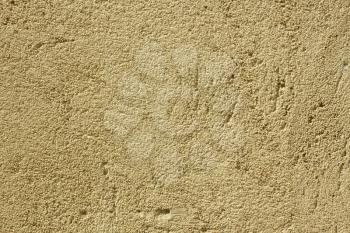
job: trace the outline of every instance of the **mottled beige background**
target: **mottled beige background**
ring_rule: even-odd
[[[241,233],[270,232],[287,233],[350,232],[350,17],[350,0],[211,0],[203,1],[179,0],[93,0],[0,0],[0,233],[7,233],[202,233]]]

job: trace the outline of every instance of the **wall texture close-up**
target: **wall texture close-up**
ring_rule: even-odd
[[[0,233],[280,233],[349,233],[350,228],[350,0],[64,0],[0,0]]]

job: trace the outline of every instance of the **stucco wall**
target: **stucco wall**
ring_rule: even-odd
[[[285,233],[350,232],[350,44],[350,1],[262,0],[210,0],[206,1],[136,0],[76,0],[1,0],[0,5],[0,233],[7,233],[74,233],[144,233],[229,233],[280,232]]]

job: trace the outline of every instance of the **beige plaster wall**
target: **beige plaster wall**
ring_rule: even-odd
[[[141,0],[56,0],[0,0],[0,233],[7,233],[81,233],[164,233],[230,233],[279,232],[283,233],[350,232],[350,44],[350,0],[290,0],[211,0],[205,1]]]

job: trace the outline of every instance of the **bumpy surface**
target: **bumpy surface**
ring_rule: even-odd
[[[33,0],[1,0],[0,8],[0,233],[70,233],[142,233],[229,233],[280,232],[284,233],[323,232],[350,232],[350,3],[346,0],[309,1],[305,0],[220,0],[194,1],[152,0],[148,1],[106,0],[63,0],[55,1]]]

